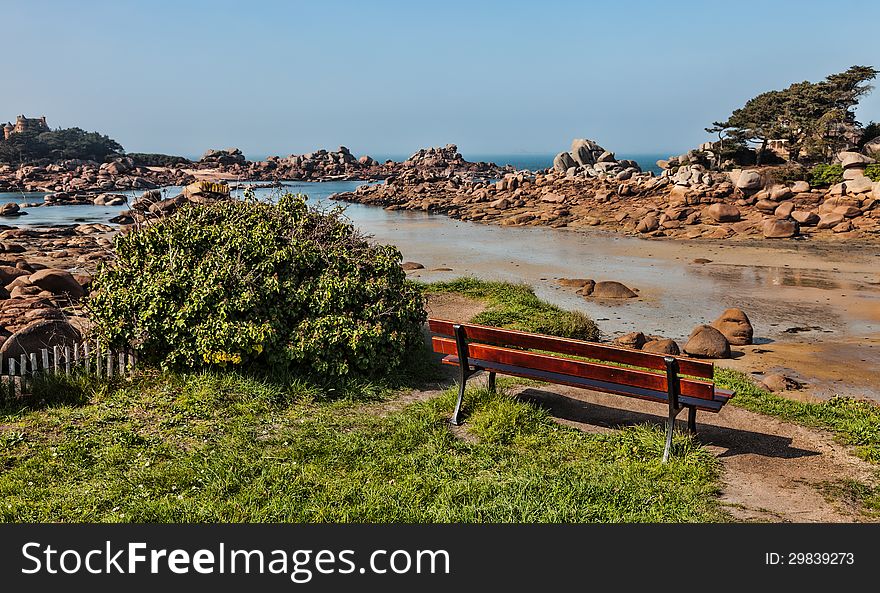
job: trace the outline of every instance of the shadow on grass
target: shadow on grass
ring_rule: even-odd
[[[82,406],[89,403],[91,395],[96,388],[102,388],[110,383],[105,379],[75,374],[38,374],[29,378],[26,385],[26,392],[12,397],[7,394],[8,384],[3,384],[3,395],[0,399],[0,416],[7,415],[13,415],[23,412],[59,406]],[[18,382],[16,389],[20,390],[22,386]]]
[[[622,409],[589,402],[538,389],[528,388],[518,394],[518,398],[544,408],[554,417],[574,422],[587,424],[612,429],[617,429],[623,426],[653,425],[664,427],[666,420],[665,414],[654,414]],[[790,459],[814,456],[821,453],[791,446],[791,438],[733,428],[712,425],[700,424],[698,419],[696,440],[702,444],[723,447],[727,450],[718,457],[728,457],[745,454],[754,454],[767,457]],[[685,423],[679,415],[678,424],[684,431]]]

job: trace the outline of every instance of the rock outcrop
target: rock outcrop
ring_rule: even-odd
[[[570,150],[556,156],[553,168],[539,172],[522,171],[504,174],[497,182],[456,174],[424,176],[410,172],[389,178],[384,184],[364,185],[355,191],[335,195],[336,199],[380,206],[390,210],[413,210],[444,214],[458,219],[509,226],[596,227],[652,238],[704,239],[737,241],[823,238],[837,240],[860,237],[880,239],[880,184],[861,175],[829,188],[811,188],[807,182],[777,183],[763,170],[736,169],[729,172],[712,171],[697,158],[661,160],[661,175],[634,170],[620,178],[617,174],[632,164],[614,159],[614,155],[592,141],[575,139]],[[867,161],[850,158],[851,170]]]

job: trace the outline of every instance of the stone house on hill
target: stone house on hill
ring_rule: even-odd
[[[46,117],[42,116],[38,118],[27,118],[23,115],[17,116],[15,124],[7,123],[3,126],[4,141],[14,134],[28,132],[41,132],[50,131],[46,121]]]

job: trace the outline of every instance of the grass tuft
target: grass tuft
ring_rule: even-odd
[[[473,323],[570,338],[594,341],[600,337],[598,327],[590,317],[580,311],[567,311],[538,298],[531,287],[525,284],[515,284],[480,280],[472,277],[464,277],[450,281],[422,284],[423,290],[426,294],[437,293],[455,293],[481,301],[487,305],[487,310],[469,320]]]

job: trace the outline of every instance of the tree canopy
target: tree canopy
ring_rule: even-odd
[[[87,132],[79,128],[72,128],[52,130],[39,133],[27,132],[13,134],[6,140],[0,139],[0,162],[12,163],[31,162],[43,159],[81,159],[102,162],[108,157],[122,153],[123,148],[118,142],[107,136],[96,132]]]
[[[726,121],[716,122],[707,131],[725,134],[736,143],[744,144],[750,142],[759,144],[759,159],[770,140],[786,140],[792,159],[797,160],[800,155],[828,156],[840,150],[859,136],[860,123],[856,120],[854,111],[861,98],[873,89],[869,82],[877,76],[878,70],[869,66],[853,66],[844,72],[830,75],[820,82],[812,83],[808,81],[796,83],[783,90],[774,90],[763,93],[747,101],[743,107],[736,109]]]

